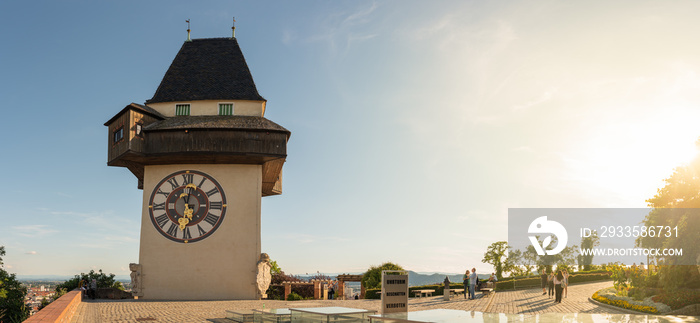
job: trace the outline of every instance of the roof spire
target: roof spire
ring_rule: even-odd
[[[188,32],[187,36],[187,40],[185,41],[190,42],[191,42],[190,33],[191,29],[190,28],[190,21],[188,18],[186,21],[188,25],[187,34]]]
[[[235,23],[236,21],[234,16],[233,19],[232,34],[232,38],[235,38]]]

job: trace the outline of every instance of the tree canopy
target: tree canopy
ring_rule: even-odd
[[[17,280],[15,274],[8,273],[4,268],[0,267],[0,322],[21,322],[25,320],[29,317],[29,310],[24,303],[24,299],[27,293],[27,289]],[[2,258],[5,254],[4,246],[0,246],[0,266],[2,266]]]
[[[382,271],[387,270],[404,270],[400,265],[389,262],[387,262],[379,266],[371,266],[364,274],[361,281],[362,285],[367,289],[381,288],[381,277]]]
[[[487,249],[482,260],[482,262],[490,264],[494,267],[494,269],[496,276],[499,280],[502,279],[502,274],[505,270],[507,272],[511,271],[512,264],[508,260],[507,252],[509,249],[508,243],[505,241],[499,241],[491,244]]]
[[[89,284],[94,278],[97,283],[97,288],[115,288],[123,290],[123,286],[119,283],[115,281],[115,275],[111,273],[109,275],[105,274],[101,269],[97,272],[91,270],[88,274],[82,273],[79,275],[75,275],[74,278],[70,279],[63,283],[56,286],[56,293],[65,293],[65,291],[70,291],[75,289],[79,287],[82,280],[84,280]]]
[[[700,228],[700,216],[695,209],[700,208],[700,156],[696,155],[694,159],[686,165],[676,167],[669,178],[664,179],[665,185],[657,190],[656,195],[646,201],[651,210],[644,220],[644,224],[648,227],[655,226],[667,226],[673,228],[677,227],[677,235],[667,236],[653,236],[638,237],[636,241],[638,246],[648,248],[670,248],[683,249],[683,257],[691,257],[700,263],[700,236],[697,232]],[[656,258],[657,264],[662,264],[670,266],[660,266],[660,274],[665,282],[664,288],[675,289],[682,285],[687,285],[700,282],[700,277],[695,266],[676,266],[676,259],[670,258]],[[696,146],[700,148],[700,139],[696,142]]]

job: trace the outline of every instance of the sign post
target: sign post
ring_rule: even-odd
[[[381,314],[395,313],[400,312],[407,312],[408,306],[408,273],[405,271],[386,270],[382,271],[381,306]]]

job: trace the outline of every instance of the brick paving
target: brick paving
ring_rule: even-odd
[[[379,300],[319,300],[297,301],[160,301],[135,300],[87,300],[80,304],[71,322],[76,323],[109,322],[232,322],[224,319],[227,310],[240,309],[254,309],[267,308],[291,308],[336,306],[366,309],[378,311],[381,304]],[[466,300],[461,296],[454,296],[448,301],[444,301],[442,296],[409,299],[409,311],[415,311],[433,309],[453,309],[473,311],[521,314],[556,313],[603,313],[620,314],[624,312],[598,306],[587,300],[596,291],[613,285],[611,281],[573,285],[569,287],[568,297],[563,299],[562,304],[554,304],[553,300],[542,294],[540,289],[534,289],[511,291],[499,291],[489,297],[477,296],[477,300]]]

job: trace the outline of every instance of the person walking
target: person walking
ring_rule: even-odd
[[[548,293],[546,292],[547,282],[548,278],[546,273],[545,272],[545,266],[541,267],[541,276],[540,274],[541,281],[541,285],[543,293],[542,295],[546,295]]]
[[[550,298],[553,296],[555,296],[554,284],[553,279],[554,281],[554,272],[550,272],[550,273],[548,276],[548,298]]]
[[[475,298],[475,291],[477,280],[478,280],[475,268],[472,268],[472,272],[470,276],[470,281],[469,290],[471,299],[474,300]]]
[[[567,270],[565,268],[562,272],[564,278],[563,279],[562,285],[564,293],[564,298],[567,298],[568,296],[568,290],[569,278],[569,274]]]
[[[562,299],[562,293],[563,289],[562,285],[564,278],[563,274],[561,270],[560,270],[556,273],[558,274],[553,277],[553,281],[555,288],[555,303],[561,303]]]
[[[469,290],[469,270],[467,269],[463,277],[464,294],[464,298],[466,299],[468,298]],[[471,299],[471,296],[469,296],[469,299]]]

